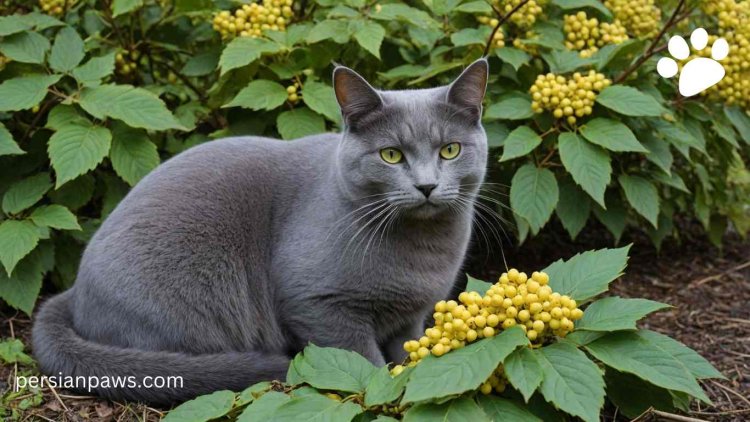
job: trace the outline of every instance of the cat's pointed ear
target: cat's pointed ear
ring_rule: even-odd
[[[347,124],[351,124],[364,115],[378,109],[383,105],[381,97],[373,87],[362,77],[354,71],[344,66],[337,66],[333,72],[333,84],[336,97],[341,109],[344,120]]]
[[[488,78],[489,67],[488,62],[484,57],[477,60],[464,70],[461,74],[448,88],[447,97],[447,101],[469,111],[478,121],[481,116],[482,102],[485,94]]]

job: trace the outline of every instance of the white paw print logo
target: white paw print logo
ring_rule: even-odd
[[[726,58],[729,52],[729,45],[725,39],[719,37],[711,47],[711,58],[701,57],[695,58],[687,62],[682,69],[679,79],[679,92],[686,98],[700,93],[721,81],[725,75],[725,68],[718,62]],[[668,51],[673,58],[663,57],[657,62],[657,71],[663,78],[671,78],[678,74],[678,63],[673,59],[684,60],[690,56],[690,49],[684,38],[680,36],[673,36],[668,43]],[[704,28],[696,28],[690,36],[690,43],[695,51],[703,50],[708,44],[708,34]]]

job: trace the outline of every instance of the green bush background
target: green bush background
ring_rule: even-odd
[[[263,135],[288,139],[340,128],[339,116],[329,79],[334,62],[353,67],[376,86],[386,88],[417,88],[449,83],[464,66],[482,55],[493,28],[477,22],[477,16],[502,16],[485,1],[429,0],[404,2],[351,0],[295,1],[292,21],[283,32],[266,31],[263,38],[223,39],[212,27],[212,17],[220,10],[234,10],[244,2],[201,0],[78,0],[57,18],[46,15],[35,1],[3,1],[0,10],[0,114],[0,263],[0,297],[12,306],[30,314],[45,278],[61,289],[73,284],[80,255],[89,237],[133,185],[164,160],[192,146],[230,135]],[[750,119],[743,109],[700,97],[687,99],[677,96],[674,81],[660,79],[653,68],[666,38],[634,37],[622,44],[606,46],[588,60],[564,48],[563,15],[581,10],[604,21],[612,20],[612,12],[595,0],[542,1],[543,13],[527,28],[510,20],[501,24],[507,46],[489,50],[491,72],[484,117],[491,147],[492,187],[485,194],[497,213],[513,224],[521,241],[543,229],[550,219],[558,219],[573,238],[592,220],[599,220],[618,240],[627,228],[645,231],[657,246],[674,232],[675,217],[697,218],[717,245],[730,224],[743,235],[749,228],[750,173],[746,170],[750,141]],[[549,113],[532,114],[528,90],[538,74],[550,72],[566,75],[595,68],[617,83],[575,127],[556,122]],[[658,2],[668,33],[687,33],[697,25],[716,30],[716,20],[702,13],[696,2],[681,2],[678,19],[668,21],[679,2]],[[288,102],[286,86],[298,83],[300,101]]]

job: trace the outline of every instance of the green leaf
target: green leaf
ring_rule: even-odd
[[[731,122],[740,134],[745,143],[750,144],[750,118],[744,110],[736,106],[731,107],[729,106],[724,106],[724,112],[726,116]]]
[[[531,101],[528,96],[515,94],[505,96],[495,103],[486,108],[484,119],[524,120],[533,117],[533,112],[531,109]]]
[[[403,372],[396,377],[392,377],[387,365],[377,370],[370,380],[365,392],[365,406],[369,408],[375,406],[390,403],[398,399],[401,395],[409,378],[412,368],[405,368]]]
[[[599,422],[599,412],[604,403],[604,383],[600,369],[582,352],[572,345],[565,343],[557,343],[538,349],[535,353],[542,368],[543,376],[540,391],[546,400],[565,412],[578,417],[588,422]]]
[[[627,264],[630,246],[616,249],[603,249],[595,251],[588,251],[581,254],[577,254],[567,261],[558,260],[543,270],[550,276],[549,284],[555,292],[569,296],[580,303],[608,290],[609,283],[621,276]]]
[[[59,72],[67,72],[72,70],[81,63],[85,55],[84,48],[84,44],[82,39],[73,27],[66,26],[57,33],[50,55],[49,62],[51,68]]]
[[[631,419],[635,419],[652,407],[657,410],[672,412],[675,410],[672,396],[668,390],[658,387],[643,380],[633,375],[617,371],[611,368],[606,368],[605,378],[607,393],[607,397],[614,405],[618,407],[619,412]]]
[[[468,421],[477,422],[491,422],[488,417],[476,403],[471,398],[465,397],[460,397],[444,403],[438,404],[429,403],[421,404],[414,406],[405,412],[403,422],[433,422],[437,421],[446,422],[464,422]]]
[[[554,73],[568,73],[583,67],[589,67],[595,63],[595,58],[581,58],[578,52],[565,49],[555,49],[550,51],[541,53],[541,55],[550,67],[550,70]],[[533,42],[525,42],[528,44],[536,44]]]
[[[298,108],[293,110],[280,113],[277,119],[277,126],[282,138],[286,140],[293,139],[325,132],[325,121],[323,117],[307,108]]]
[[[238,106],[254,110],[272,110],[283,104],[287,99],[287,92],[283,85],[276,82],[267,80],[254,80],[238,93],[234,100],[222,107],[233,107]]]
[[[616,112],[624,115],[637,117],[642,116],[661,116],[665,111],[657,101],[650,95],[641,92],[635,88],[622,85],[613,85],[606,88],[597,95],[596,102]]]
[[[0,342],[0,359],[6,364],[10,364],[19,363],[27,365],[31,365],[33,363],[33,359],[24,352],[24,344],[18,339],[8,339]]]
[[[269,391],[256,400],[246,408],[238,418],[236,422],[246,422],[267,421],[271,419],[278,408],[291,400],[291,397],[285,394],[274,391]]]
[[[483,124],[487,136],[488,146],[490,148],[495,148],[500,147],[503,145],[509,134],[509,129],[505,124],[498,122],[492,122]]]
[[[50,112],[47,117],[47,123],[45,127],[55,130],[59,130],[64,127],[74,124],[84,126],[92,126],[91,122],[78,111],[77,108],[71,105],[61,104],[57,104]]]
[[[61,77],[60,75],[52,75],[33,74],[6,80],[0,86],[0,111],[17,111],[31,108],[39,103],[46,96],[48,87],[56,83]]]
[[[48,152],[52,165],[56,173],[56,188],[73,179],[95,168],[107,155],[110,149],[112,135],[108,129],[91,125],[87,126],[75,124],[71,124],[63,127],[52,135],[48,143]]]
[[[12,134],[8,131],[6,127],[0,121],[0,156],[7,155],[21,155],[26,153],[18,145],[13,138]]]
[[[648,152],[638,141],[630,129],[622,123],[611,119],[603,118],[595,118],[582,126],[580,130],[582,135],[591,142],[612,151],[620,152],[624,151],[641,152]]]
[[[267,53],[271,54],[281,52],[284,46],[262,38],[242,37],[237,37],[230,42],[222,52],[219,62],[219,66],[221,69],[221,76],[230,70],[248,65],[260,58],[263,54]]]
[[[669,143],[650,134],[648,134],[641,138],[642,143],[649,152],[646,156],[647,160],[653,163],[668,175],[671,174],[671,169],[674,159],[672,152],[671,152]]]
[[[212,50],[205,51],[189,58],[185,64],[181,71],[182,75],[193,77],[209,75],[216,70],[222,53],[217,49],[210,49]]]
[[[640,331],[618,331],[609,334],[585,346],[587,351],[597,359],[619,371],[633,374],[657,386],[686,393],[709,403],[710,401],[692,375],[682,363],[666,351],[650,338],[642,335]]]
[[[504,47],[495,49],[495,54],[504,62],[509,64],[517,71],[525,64],[527,64],[531,60],[531,56],[527,53],[522,50],[517,49],[512,47]]]
[[[479,405],[487,416],[493,421],[538,422],[543,422],[538,417],[531,413],[521,404],[511,400],[491,395],[480,395],[477,400]]]
[[[47,14],[38,12],[32,12],[30,13],[13,15],[13,18],[18,20],[28,27],[33,28],[39,31],[52,27],[65,25],[64,23],[57,19]]]
[[[232,408],[234,402],[235,396],[233,392],[226,390],[222,390],[195,398],[182,404],[169,412],[163,422],[203,422],[221,417],[227,414]]]
[[[31,28],[29,24],[18,18],[22,15],[13,15],[11,16],[0,16],[0,37],[3,37],[24,31]]]
[[[408,23],[417,27],[430,28],[436,28],[441,25],[429,16],[430,15],[422,10],[412,7],[402,3],[388,3],[383,5],[373,13],[369,13],[371,18],[380,20],[391,21],[395,20]]]
[[[595,10],[600,13],[604,17],[609,19],[613,18],[611,12],[600,2],[596,0],[554,0],[553,3],[557,6],[564,10],[574,10],[578,9],[587,8]]]
[[[696,352],[678,341],[667,336],[650,330],[639,330],[638,335],[647,340],[672,356],[683,364],[693,376],[699,379],[717,378],[724,379],[726,378],[704,358]]]
[[[311,29],[306,38],[307,43],[311,44],[326,40],[331,40],[339,44],[347,43],[351,34],[349,23],[345,20],[337,20],[327,19],[318,23]]]
[[[477,13],[482,14],[489,14],[493,12],[492,8],[487,2],[481,0],[471,1],[460,5],[453,10],[460,12],[473,14]]]
[[[491,283],[481,280],[475,278],[468,274],[466,274],[467,278],[467,282],[466,286],[465,291],[469,292],[473,291],[484,295],[486,292],[492,285]]]
[[[538,168],[533,164],[529,163],[518,169],[511,182],[510,201],[513,212],[524,218],[529,224],[532,232],[536,233],[546,224],[555,208],[559,198],[558,186],[554,174],[548,169]]]
[[[355,31],[353,36],[359,45],[379,59],[380,59],[380,48],[385,35],[385,30],[381,25],[371,21],[364,21],[363,25]]]
[[[29,254],[19,262],[11,276],[8,276],[5,271],[0,271],[0,298],[13,307],[22,311],[28,315],[31,315],[42,285],[43,275],[48,269],[44,264],[44,257],[41,251],[42,247],[40,246]],[[30,229],[38,233],[35,226],[29,222],[25,221],[23,222],[15,222],[28,225]],[[3,248],[3,239],[0,235],[0,249]]]
[[[618,180],[624,191],[628,201],[638,213],[647,219],[654,227],[658,227],[659,203],[659,195],[657,189],[651,182],[644,178],[637,176],[632,176],[623,174],[619,176]]]
[[[543,376],[541,366],[535,354],[530,348],[524,347],[516,350],[503,362],[505,373],[511,384],[523,395],[524,399],[527,403],[542,381]]]
[[[409,378],[404,396],[400,403],[411,403],[440,398],[458,394],[477,389],[482,383],[486,381],[501,362],[517,347],[527,345],[528,341],[521,328],[510,328],[493,337],[479,341],[440,357],[429,356],[417,365]]]
[[[91,58],[85,63],[73,69],[72,74],[75,79],[84,86],[97,86],[103,78],[112,75],[115,65],[115,53],[114,52],[101,56]]]
[[[535,149],[542,142],[542,138],[533,130],[527,126],[519,126],[510,133],[503,143],[503,154],[500,159],[500,163],[506,161],[526,155]]]
[[[595,206],[593,210],[598,220],[614,235],[616,245],[618,243],[627,225],[627,212],[621,200],[619,195],[613,193],[606,195],[606,210],[599,206]]]
[[[324,83],[313,81],[307,81],[304,85],[302,95],[302,99],[308,107],[314,111],[323,115],[331,121],[336,122],[340,122],[340,111],[339,106],[336,100],[334,91],[332,87]]]
[[[52,186],[49,174],[44,172],[23,179],[11,185],[4,194],[2,201],[2,210],[7,214],[16,214],[30,207],[39,201]]]
[[[274,412],[272,417],[267,421],[276,421],[280,422],[289,421],[324,422],[328,422],[349,421],[357,415],[364,411],[361,407],[351,402],[342,402],[328,398],[320,394],[307,394],[301,396],[295,397],[283,404]]]
[[[685,184],[684,180],[674,171],[670,176],[666,174],[656,172],[652,174],[655,180],[665,185],[670,186],[681,191],[686,193],[690,193],[690,191]]]
[[[112,136],[112,145],[110,153],[110,158],[113,168],[118,175],[129,184],[133,186],[155,168],[159,165],[160,160],[156,145],[150,140],[146,132],[142,130],[133,129],[122,124],[114,125]]]
[[[612,170],[610,156],[606,151],[585,141],[572,132],[563,132],[558,138],[559,153],[563,164],[578,185],[598,203],[604,207],[604,194],[611,179]]]
[[[485,45],[492,29],[486,26],[483,26],[478,28],[464,28],[452,34],[450,39],[454,46]]]
[[[575,239],[580,232],[585,226],[588,220],[591,209],[591,203],[589,197],[569,179],[565,178],[560,184],[560,190],[559,201],[556,207],[555,211],[563,226],[569,234],[572,239]]]
[[[81,230],[75,215],[65,207],[61,205],[54,204],[36,208],[30,216],[30,218],[36,225],[49,227],[62,230]]]
[[[126,85],[104,85],[96,87],[85,88],[82,93],[80,103],[81,107],[93,116],[99,119],[109,117],[121,120],[130,126],[134,127],[154,130],[183,129],[159,97],[144,89]]]
[[[113,18],[133,11],[143,6],[143,0],[113,0],[112,5],[112,10]]]
[[[237,399],[236,406],[242,406],[249,403],[253,402],[256,398],[260,397],[271,389],[272,385],[270,381],[262,381],[251,386],[247,388],[238,394]]]
[[[376,369],[369,361],[362,356],[354,352],[335,348],[323,348],[310,344],[303,350],[304,364],[296,367],[303,381],[318,389],[335,390],[350,392],[364,392]]]
[[[39,240],[39,232],[36,226],[32,223],[28,221],[7,220],[0,223],[0,259],[8,275],[11,276],[14,269],[20,260],[30,253],[37,245]]]
[[[650,313],[670,307],[669,305],[645,299],[626,299],[614,296],[601,299],[593,302],[585,309],[584,316],[576,325],[576,330],[603,331],[635,330],[637,321]]]
[[[25,63],[40,64],[44,62],[45,56],[50,47],[49,41],[43,36],[35,32],[27,31],[5,37],[0,43],[0,53],[15,61]]]

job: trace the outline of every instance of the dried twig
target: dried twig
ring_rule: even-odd
[[[483,56],[487,56],[491,47],[495,35],[501,26],[503,24],[514,14],[531,0],[524,0],[516,6],[505,15],[491,3],[490,5],[495,13],[499,18],[498,22],[493,29],[486,44],[483,54]]]

